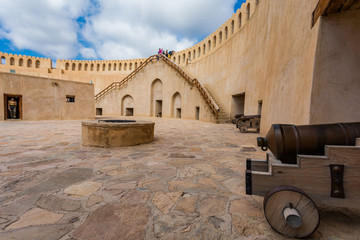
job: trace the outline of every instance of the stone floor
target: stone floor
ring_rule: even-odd
[[[242,134],[231,124],[212,124],[195,121],[172,119],[151,119],[155,123],[155,141],[151,144],[111,149],[81,147],[81,121],[12,121],[0,122],[0,239],[63,239],[257,239],[285,239],[270,228],[262,214],[262,197],[244,195],[244,180],[245,158],[252,157],[260,159],[265,157],[265,153],[254,147],[258,134]],[[311,239],[360,239],[360,218],[355,215],[322,209],[320,226]]]

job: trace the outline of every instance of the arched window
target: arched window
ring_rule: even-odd
[[[188,54],[188,60],[191,60],[191,51],[189,51]]]
[[[81,71],[82,69],[82,64],[80,62],[78,65],[78,71]]]
[[[127,95],[125,96],[124,96],[121,103],[122,103],[121,110],[122,108],[121,115],[124,116],[134,116],[134,100],[131,95]]]
[[[33,60],[29,59],[27,61],[27,67],[32,67],[32,61]]]
[[[176,62],[176,57],[174,55],[173,61]]]
[[[194,48],[193,53],[193,59],[197,58],[196,57],[196,50]]]
[[[163,91],[163,85],[160,79],[157,78],[152,82],[151,87],[150,107],[150,110],[151,116],[156,117],[161,117],[162,115],[162,111]]]
[[[36,60],[35,65],[36,68],[40,68],[40,61],[38,60]]]
[[[183,55],[183,63],[185,63],[185,58],[186,60],[185,52]]]
[[[181,60],[179,59],[181,58],[179,54],[178,59],[178,63],[179,65]]]
[[[132,70],[132,63],[130,63],[129,66],[129,70]]]
[[[229,39],[228,38],[228,27],[226,25],[225,30],[225,40]]]
[[[138,63],[136,61],[135,63],[135,69],[139,68],[138,67]]]
[[[220,31],[219,34],[219,44],[223,43],[222,42],[222,31]]]
[[[121,71],[122,65],[123,64],[119,63],[119,71]]]
[[[247,20],[251,19],[250,18],[250,3],[248,3],[247,6]]]
[[[203,55],[207,54],[206,53],[206,46],[207,45],[203,44]]]
[[[216,36],[214,36],[213,39],[213,48],[217,47],[216,46]]]
[[[240,12],[238,16],[238,28],[241,28],[242,26],[242,13]]]
[[[65,70],[69,70],[69,64],[68,61],[65,65]]]
[[[142,65],[142,62],[140,62],[140,65]]]
[[[115,62],[114,65],[113,70],[116,71],[117,64]]]
[[[198,57],[202,56],[201,55],[201,47],[198,47]]]
[[[127,69],[127,63],[125,63],[124,66],[124,71],[128,70]]]
[[[108,67],[108,71],[111,71],[111,64],[109,62]]]
[[[85,63],[84,66],[84,71],[88,71],[88,63]]]
[[[101,70],[100,69],[100,64],[97,64],[97,71]]]
[[[15,60],[12,56],[10,59],[10,65],[15,65]]]
[[[75,71],[76,66],[75,63],[72,63],[72,71]]]
[[[90,71],[93,71],[94,69],[94,64],[92,63],[90,67]]]
[[[234,32],[234,20],[232,20],[231,25],[231,34],[235,33]]]
[[[103,62],[102,71],[105,71],[106,67],[106,64],[104,63]]]
[[[1,64],[4,65],[6,64],[6,59],[3,55],[1,58]]]
[[[177,118],[181,118],[181,96],[179,92],[177,92],[173,95],[172,100],[172,105],[171,112],[171,116]]]
[[[211,40],[208,40],[208,51],[212,50],[211,49]]]
[[[19,60],[19,66],[23,66],[23,59],[21,57]]]

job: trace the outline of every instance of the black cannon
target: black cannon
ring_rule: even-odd
[[[308,125],[295,126],[297,125],[277,124],[273,124],[266,137],[266,138],[259,137],[257,140],[258,146],[262,148],[265,152],[269,148],[276,158],[280,160],[284,163],[296,164],[297,156],[298,154],[311,155],[324,155],[325,145],[344,145],[355,146],[355,138],[360,138],[360,123],[338,123],[334,124]]]
[[[343,123],[299,126],[280,124],[273,124],[265,138],[258,138],[258,144],[265,152],[268,148],[273,153],[267,153],[266,160],[246,159],[246,194],[251,195],[257,195],[264,196],[263,206],[266,219],[274,230],[289,237],[302,238],[309,236],[317,229],[320,220],[318,207],[333,207],[338,209],[343,208],[360,211],[360,193],[359,189],[360,183],[360,123]]]
[[[241,115],[236,115],[235,118],[236,127],[239,128],[239,129],[241,133],[245,133],[248,132],[249,129],[253,129],[257,132],[259,132],[260,128],[260,123],[261,115],[247,115],[239,114]]]

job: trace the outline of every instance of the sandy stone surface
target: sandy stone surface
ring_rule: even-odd
[[[59,221],[63,216],[63,214],[59,214],[45,210],[38,208],[34,208],[22,215],[19,220],[12,224],[6,228],[7,230],[12,229],[24,228],[25,227],[39,225],[53,224]]]
[[[76,185],[74,185],[70,186],[64,190],[65,193],[71,196],[86,196],[91,194],[97,191],[102,185],[102,183],[96,182],[87,181]]]
[[[258,134],[242,134],[231,124],[213,124],[196,121],[173,119],[149,118],[140,118],[155,122],[155,141],[149,144],[128,147],[110,148],[81,147],[81,121],[43,121],[39,122],[19,121],[0,122],[0,239],[38,240],[114,239],[179,239],[252,239],[288,239],[272,230],[263,215],[262,196],[249,196],[245,194],[245,176],[246,158],[265,159],[265,153],[255,147]],[[319,228],[309,239],[334,239],[339,240],[358,239],[360,235],[360,217],[350,212],[327,209],[320,211],[321,221]]]

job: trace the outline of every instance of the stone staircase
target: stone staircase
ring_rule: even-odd
[[[231,120],[229,116],[224,110],[224,109],[214,97],[208,87],[204,86],[207,92],[211,97],[217,105],[218,107],[219,105],[219,111],[216,119],[216,123],[231,123]]]
[[[118,89],[124,85],[128,81],[131,79],[149,63],[156,59],[157,61],[159,58],[170,66],[176,71],[182,75],[186,81],[197,88],[200,92],[209,106],[216,118],[216,123],[221,123],[228,122],[229,119],[226,118],[226,113],[222,113],[219,107],[216,102],[211,95],[203,85],[195,78],[194,78],[184,71],[183,69],[170,59],[163,55],[152,55],[143,63],[126,77],[119,82],[114,82],[100,92],[95,96],[95,101],[97,101],[106,95],[111,91],[115,89]]]

